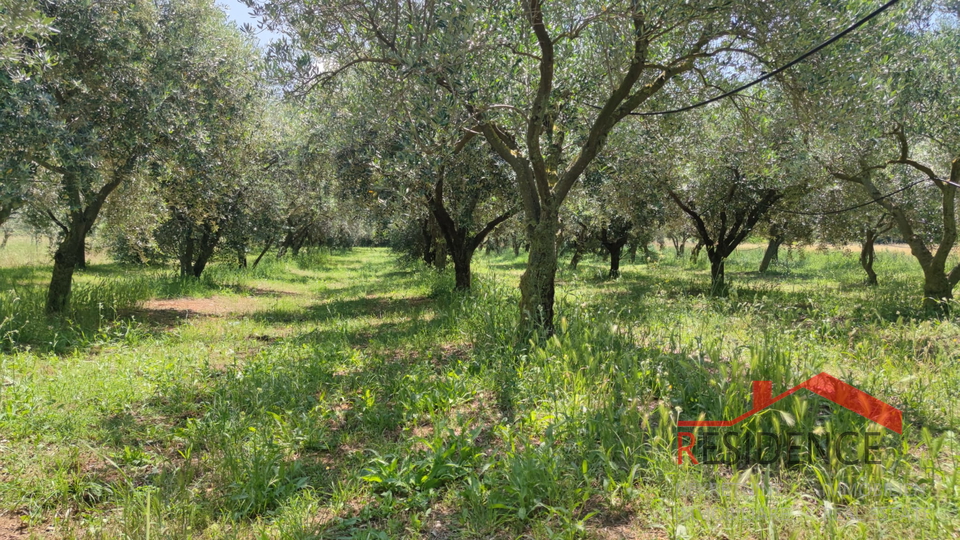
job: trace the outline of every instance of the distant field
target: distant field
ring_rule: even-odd
[[[0,268],[8,268],[16,266],[31,266],[35,265],[44,266],[52,264],[52,254],[56,246],[51,244],[48,238],[40,237],[36,238],[28,235],[18,234],[10,237],[5,248],[0,251]],[[88,254],[88,262],[95,264],[103,264],[109,262],[108,257],[99,250],[93,248]]]
[[[78,273],[73,313],[65,320],[47,320],[40,309],[50,264],[47,246],[16,237],[0,257],[0,539],[23,538],[594,538],[609,539],[698,538],[958,538],[959,522],[960,329],[956,319],[921,318],[919,268],[900,246],[883,246],[876,262],[881,286],[867,288],[854,251],[783,250],[768,274],[758,275],[761,245],[744,248],[728,264],[733,291],[726,298],[710,298],[708,266],[675,259],[669,248],[656,261],[625,263],[621,280],[606,280],[604,261],[588,258],[573,272],[564,261],[558,278],[559,334],[545,342],[517,336],[517,283],[525,259],[506,254],[478,259],[476,289],[470,294],[452,294],[452,276],[401,263],[383,248],[317,253],[277,261],[271,254],[257,270],[235,271],[230,264],[213,265],[201,280],[180,281],[170,269],[124,267],[95,254],[88,270]],[[772,380],[775,394],[824,370],[905,411],[902,438],[820,398],[793,396],[747,422],[748,430],[882,431],[881,465],[846,465],[838,461],[747,468],[677,464],[677,418],[732,418],[750,408],[751,381]]]

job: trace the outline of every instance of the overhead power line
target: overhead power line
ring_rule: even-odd
[[[866,202],[845,208],[834,210],[819,212],[807,212],[784,210],[780,211],[784,213],[798,215],[817,216],[834,215],[850,211],[873,204],[879,203],[882,200],[912,188],[926,180],[927,179],[921,179],[911,183],[904,187],[890,193]]]
[[[854,31],[896,4],[901,0],[891,0],[837,34],[786,64],[770,72],[766,73],[754,80],[725,93],[706,100],[676,109],[646,112],[630,112],[631,116],[654,116],[672,114],[688,111],[716,102],[739,93],[783,72],[788,69],[800,63]],[[601,109],[597,105],[592,108]]]

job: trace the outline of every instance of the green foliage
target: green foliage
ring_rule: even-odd
[[[479,430],[469,432],[465,430],[459,435],[449,428],[445,433],[439,430],[432,440],[417,440],[427,447],[426,451],[411,455],[397,456],[393,455],[381,456],[377,455],[367,466],[360,480],[372,483],[376,492],[396,496],[407,496],[419,494],[429,497],[434,496],[440,488],[469,474],[483,456],[481,450],[474,444]]]
[[[1,0],[0,5],[0,68],[6,76],[15,78],[27,76],[33,70],[50,64],[53,60],[43,49],[43,39],[56,31],[52,25],[54,19],[45,17],[38,7],[38,3],[33,0]]]

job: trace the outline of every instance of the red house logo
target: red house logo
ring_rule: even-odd
[[[822,372],[775,397],[772,396],[772,381],[753,381],[753,407],[742,415],[732,420],[678,420],[678,427],[731,427],[801,389],[807,389],[819,395],[899,434],[902,434],[902,414],[900,410],[826,373]],[[694,464],[699,463],[692,450],[698,440],[692,432],[678,432],[678,464],[683,464],[683,454],[688,455]],[[866,463],[875,463],[869,460],[868,451],[877,447],[870,444],[869,437],[878,437],[880,433],[866,433],[864,444],[864,459]],[[852,432],[844,432],[836,439],[835,452],[839,455],[843,439],[849,435],[857,436]],[[793,449],[798,448],[791,442],[787,445],[788,459]],[[780,444],[778,440],[776,450],[780,452]],[[737,452],[737,446],[727,446]],[[690,444],[684,445],[685,438]],[[728,444],[725,435],[724,444]],[[840,458],[846,463],[852,463]],[[810,455],[814,454],[811,448]]]
[[[772,397],[772,381],[753,381],[753,406],[751,410],[732,420],[723,421],[707,420],[678,420],[678,427],[728,427],[733,426],[801,389],[807,389],[901,435],[902,433],[902,414],[900,410],[824,372],[822,372],[775,397]]]

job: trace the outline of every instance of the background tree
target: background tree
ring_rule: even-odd
[[[892,217],[885,209],[870,198],[857,186],[844,183],[821,193],[817,198],[820,210],[826,212],[816,217],[817,236],[821,242],[843,247],[850,243],[855,242],[861,246],[859,261],[867,276],[865,281],[867,285],[876,286],[879,282],[874,266],[876,241],[896,228]],[[841,211],[849,207],[850,211]]]
[[[948,268],[948,259],[957,239],[956,191],[960,183],[960,99],[956,83],[960,70],[952,59],[960,44],[960,26],[949,5],[935,3],[917,3],[899,25],[890,25],[885,33],[864,35],[850,42],[843,52],[829,55],[798,72],[793,87],[801,106],[801,113],[816,132],[815,147],[826,169],[837,178],[857,185],[891,215],[904,242],[908,244],[924,273],[923,296],[925,309],[942,310],[960,279],[960,264]],[[813,94],[806,90],[825,78],[831,82],[830,92]],[[925,195],[890,195],[920,180],[924,181],[911,190]],[[907,203],[913,196],[932,201],[918,206]],[[934,220],[925,219],[932,208],[940,215]]]
[[[163,199],[169,211],[168,221],[159,229],[175,249],[182,276],[200,277],[218,245],[226,237],[232,237],[236,249],[246,253],[245,231],[251,226],[245,216],[251,215],[252,184],[260,179],[255,162],[251,167],[248,156],[255,153],[253,135],[264,115],[263,106],[264,96],[258,82],[258,56],[251,41],[226,22],[224,13],[211,4],[194,0],[176,0],[161,21],[172,41],[191,52],[190,56],[179,54],[178,49],[163,49],[162,63],[168,83],[182,89],[182,102],[173,133],[166,135],[156,158],[162,165],[157,168]]]
[[[383,101],[386,96],[396,96],[395,92],[383,92],[383,87],[373,87],[374,81],[369,81],[355,90],[359,95],[352,116],[363,120],[366,129],[381,133],[383,151],[369,154],[370,161],[365,170],[375,170],[381,178],[382,186],[369,190],[405,202],[397,210],[415,218],[408,226],[407,246],[417,248],[427,263],[442,266],[443,254],[448,254],[454,265],[456,289],[467,290],[471,285],[471,263],[475,252],[491,232],[518,211],[511,201],[509,186],[512,176],[508,167],[475,134],[461,129],[466,120],[453,98],[429,85],[394,107],[394,114],[380,114],[380,122],[369,122],[374,110],[382,110],[391,106]],[[424,206],[426,212],[410,211],[409,204]],[[412,92],[410,88],[398,88],[396,92]],[[438,243],[443,241],[445,248],[440,251]]]
[[[684,256],[687,242],[693,238],[697,238],[697,232],[687,214],[674,204],[670,204],[665,206],[664,221],[658,233],[669,240],[674,250],[675,258],[680,259]]]
[[[653,163],[644,152],[640,151],[619,137],[611,144],[614,150],[610,155],[598,158],[585,174],[582,183],[571,205],[571,218],[564,221],[573,223],[574,255],[577,259],[595,242],[607,252],[610,265],[607,277],[618,278],[624,247],[631,243],[639,249],[641,243],[645,247],[664,220],[665,193],[655,179],[657,175],[647,166]]]
[[[779,260],[780,249],[783,245],[794,246],[802,246],[814,241],[817,222],[816,217],[811,214],[817,211],[809,205],[806,196],[808,192],[800,192],[796,190],[789,190],[788,195],[794,196],[786,198],[761,221],[755,232],[768,239],[758,270],[761,274],[767,272],[772,262]]]
[[[792,133],[790,126],[777,111],[758,108],[748,111],[732,107],[716,107],[701,114],[695,124],[689,116],[682,130],[668,124],[672,144],[690,148],[682,159],[676,159],[673,166],[674,179],[668,194],[680,209],[689,216],[711,263],[712,291],[722,293],[725,289],[725,261],[780,201],[792,194],[804,192],[811,182],[809,167],[812,163],[807,156],[801,141]]]

